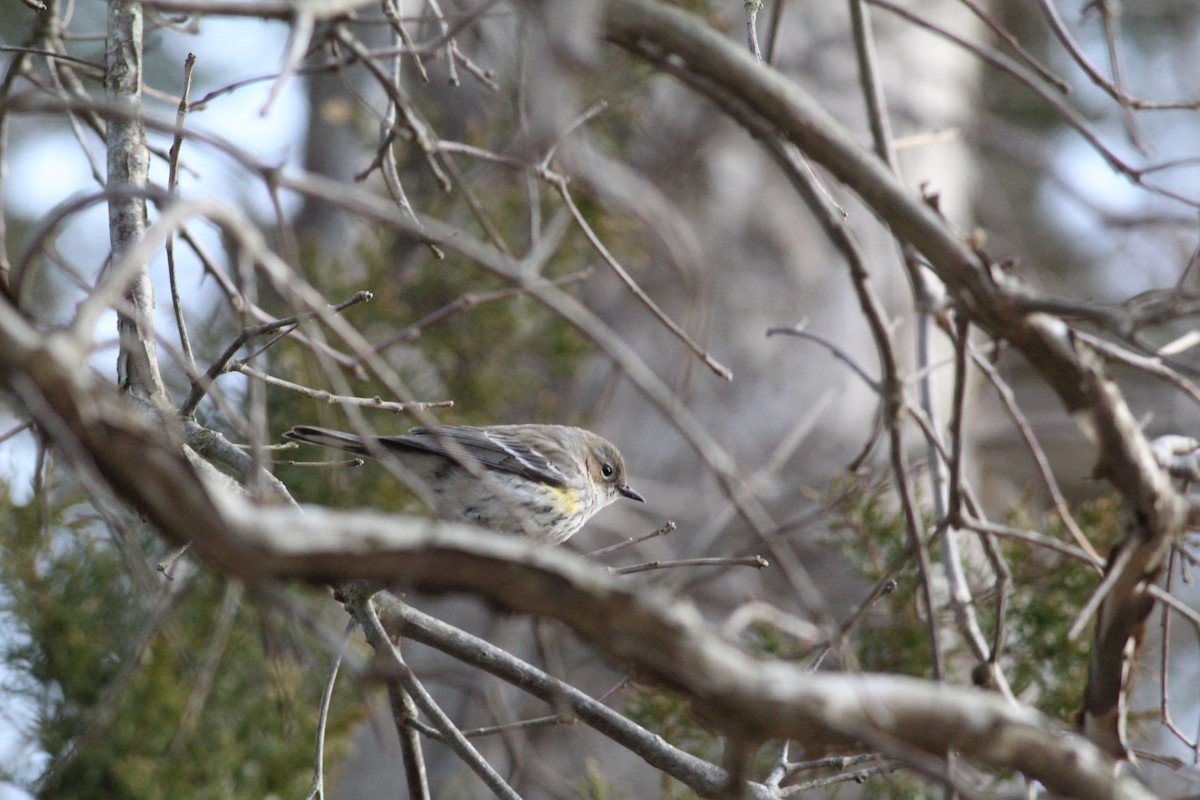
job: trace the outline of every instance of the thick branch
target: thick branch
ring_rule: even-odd
[[[143,21],[141,3],[129,0],[113,0],[109,3],[106,51],[106,88],[109,101],[121,112],[109,118],[106,127],[108,187],[143,189],[147,182],[149,155],[141,109]],[[145,399],[158,401],[166,396],[157,361],[153,323],[154,295],[147,264],[144,259],[124,291],[124,302],[118,313],[120,352],[118,360],[118,379],[123,389]],[[113,264],[121,263],[143,237],[146,225],[146,207],[144,197],[138,190],[113,196],[109,202],[109,221]]]
[[[750,112],[851,188],[887,224],[898,238],[917,248],[977,325],[1016,344],[1060,395],[1069,409],[1077,409],[1085,402],[1077,383],[1071,380],[1080,373],[1067,346],[1065,327],[1022,311],[1027,292],[991,266],[948,226],[945,220],[904,185],[873,152],[865,148],[815,100],[790,79],[762,65],[736,43],[684,11],[648,0],[611,0],[605,30],[608,39],[634,53],[656,60],[669,55],[686,62],[681,77],[696,76],[693,87],[704,94],[714,89],[736,92]]]
[[[179,445],[84,367],[84,352],[62,333],[44,337],[25,322],[9,304],[0,302],[0,381],[26,403],[62,452],[95,471],[174,542],[194,541],[193,550],[228,574],[244,578],[289,577],[328,582],[362,578],[432,591],[471,591],[515,610],[560,618],[613,658],[631,661],[642,671],[690,694],[720,729],[742,740],[783,738],[825,748],[832,742],[890,741],[935,754],[951,749],[992,766],[1019,770],[1060,795],[1091,798],[1149,798],[1136,781],[1112,778],[1113,762],[1084,739],[1057,730],[1051,721],[1030,710],[1011,708],[997,695],[892,676],[812,674],[792,663],[756,660],[711,631],[695,609],[621,580],[567,552],[537,548],[526,541],[428,521],[382,515],[255,506],[241,496],[212,491],[194,474]]]
[[[517,611],[557,617],[612,657],[633,662],[642,674],[651,675],[695,698],[697,710],[730,736],[751,741],[785,737],[814,748],[863,741],[894,741],[936,755],[950,749],[998,768],[1020,770],[1060,795],[1092,798],[1149,797],[1136,782],[1112,779],[1113,762],[1084,739],[1058,730],[1053,722],[1030,709],[1014,709],[996,694],[895,676],[812,674],[794,663],[759,661],[712,632],[693,607],[615,578],[566,551],[537,549],[524,541],[421,520],[313,509],[301,516],[290,510],[257,508],[236,497],[222,504],[227,528],[197,540],[197,549],[245,575],[297,576],[320,581],[359,576],[426,591],[471,591]]]
[[[1168,545],[1182,534],[1184,503],[1155,462],[1149,446],[1116,385],[1104,373],[1100,362],[1060,319],[1033,311],[1042,301],[972,250],[923,199],[906,188],[876,155],[866,149],[793,81],[759,63],[738,45],[685,11],[649,0],[611,0],[605,31],[611,41],[654,63],[671,62],[673,74],[730,111],[750,132],[758,136],[777,135],[791,142],[853,190],[900,238],[922,254],[952,296],[958,311],[973,324],[1019,349],[1094,441],[1098,451],[1098,472],[1120,492],[1133,519],[1128,538],[1119,545],[1121,574],[1110,579],[1113,590],[1100,609],[1085,705],[1084,729],[1116,755],[1125,753],[1120,733],[1123,674],[1152,603],[1143,587],[1160,573]],[[1090,718],[1098,711],[1107,717],[1100,725]]]

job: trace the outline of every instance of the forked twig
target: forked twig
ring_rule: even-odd
[[[191,392],[180,408],[180,416],[191,417],[214,380],[225,371],[236,353],[252,339],[281,331],[286,335],[304,320],[311,319],[319,316],[321,312],[310,311],[243,330],[216,360],[210,366],[204,375],[193,382]],[[328,313],[338,313],[354,305],[369,301],[373,295],[367,291],[359,291],[347,300],[329,307]]]

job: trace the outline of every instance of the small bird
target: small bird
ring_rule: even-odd
[[[394,460],[425,484],[435,513],[442,518],[473,523],[500,532],[525,536],[544,544],[560,544],[579,531],[589,518],[621,496],[644,503],[644,498],[626,484],[625,462],[615,446],[598,435],[579,428],[559,425],[522,424],[489,426],[442,426],[412,429],[408,435],[366,437],[318,427],[297,426],[283,434],[285,438],[342,450],[353,454]],[[463,461],[481,468],[485,481],[471,474]]]

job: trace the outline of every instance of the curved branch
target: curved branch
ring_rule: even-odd
[[[1034,710],[1010,707],[998,694],[891,675],[812,674],[793,662],[756,660],[713,632],[692,606],[608,575],[567,551],[538,549],[525,541],[410,518],[309,508],[304,516],[287,509],[263,509],[232,496],[219,502],[227,527],[196,540],[199,551],[246,576],[298,577],[321,581],[357,576],[424,591],[470,591],[514,610],[559,618],[613,658],[632,661],[639,670],[687,693],[697,701],[697,710],[724,732],[741,740],[791,739],[803,746],[826,747],[832,743],[897,742],[909,749],[935,754],[951,749],[996,768],[1019,770],[1062,796],[1096,798],[1141,798],[1150,796],[1136,781],[1112,777],[1113,761],[1081,737],[1068,734]]]
[[[172,541],[195,541],[192,550],[226,573],[243,578],[296,578],[325,582],[366,579],[430,591],[471,591],[515,610],[559,618],[613,658],[631,661],[642,671],[691,695],[716,726],[739,740],[787,739],[826,748],[832,742],[893,742],[908,751],[940,753],[950,749],[994,767],[1019,770],[1061,796],[1085,798],[1148,798],[1152,796],[1133,779],[1114,777],[1112,760],[1084,739],[1056,729],[1054,723],[1033,710],[1011,707],[996,694],[887,675],[812,674],[792,662],[756,660],[712,631],[692,605],[672,602],[665,594],[643,589],[598,569],[579,556],[460,526],[372,513],[265,507],[203,483],[173,438],[85,368],[85,354],[63,333],[45,336],[31,327],[8,303],[0,300],[0,383],[33,400],[61,451],[83,460]]]
[[[1006,340],[1019,349],[1092,440],[1097,450],[1097,472],[1120,492],[1133,520],[1125,539],[1117,545],[1119,574],[1105,580],[1112,590],[1099,609],[1082,722],[1085,732],[1115,755],[1126,755],[1122,732],[1125,677],[1153,600],[1144,588],[1160,575],[1169,544],[1182,534],[1187,505],[1170,484],[1115,383],[1108,378],[1092,348],[1077,339],[1064,321],[1035,310],[1043,300],[995,267],[983,253],[972,250],[926,202],[905,187],[876,155],[869,151],[794,82],[759,63],[735,43],[687,12],[646,0],[610,0],[604,35],[616,44],[653,63],[673,62],[672,72],[698,92],[719,102],[730,91],[740,100],[729,112],[753,134],[761,136],[764,128],[789,141],[853,190],[889,227],[893,234],[919,251],[946,286],[960,314],[991,335]]]

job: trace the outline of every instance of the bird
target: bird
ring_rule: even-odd
[[[645,499],[627,484],[625,462],[614,444],[585,429],[562,425],[518,424],[485,426],[441,426],[413,428],[408,435],[363,436],[315,426],[295,426],[282,435],[287,439],[394,462],[416,477],[437,517],[471,523],[502,533],[525,536],[541,544],[558,545],[571,538],[596,513],[621,497],[641,502]]]

